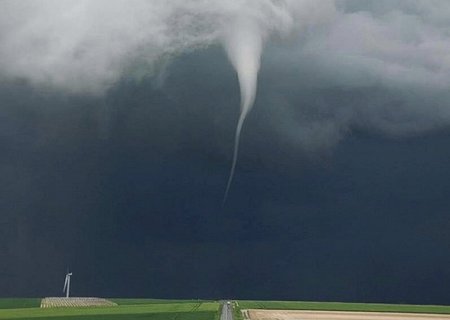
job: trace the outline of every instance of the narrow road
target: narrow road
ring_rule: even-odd
[[[233,314],[232,305],[231,301],[222,301],[223,305],[222,312],[220,320],[233,320]]]

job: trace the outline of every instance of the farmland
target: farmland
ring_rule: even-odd
[[[334,311],[351,311],[374,312],[391,312],[424,313],[446,314],[450,314],[450,306],[420,305],[385,304],[367,303],[352,303],[330,302],[313,302],[291,301],[238,301],[239,309],[258,309],[281,310],[311,310]]]
[[[161,320],[218,320],[219,303],[215,302],[191,301],[172,301],[141,299],[110,299],[119,305],[112,307],[76,308],[56,308],[44,309],[36,307],[32,304],[38,301],[40,304],[40,299],[33,300],[23,299],[0,299],[0,304],[4,306],[0,311],[0,319],[19,319],[23,320],[36,318],[58,320],[86,320],[90,319],[97,320],[131,320],[138,319]],[[31,307],[18,307],[23,305]]]
[[[450,315],[417,313],[400,313],[378,312],[365,312],[329,311],[316,311],[294,310],[261,310],[251,309],[246,314],[246,319],[253,320],[296,320],[300,319],[305,320],[382,320],[450,320]]]
[[[235,320],[268,320],[275,319],[279,320],[314,319],[323,319],[330,320],[334,319],[359,320],[405,320],[409,319],[422,320],[432,319],[437,320],[450,320],[450,307],[446,306],[420,305],[402,305],[380,304],[350,303],[326,302],[308,302],[286,301],[238,301],[235,313]],[[244,309],[244,314],[240,313]]]
[[[7,319],[17,319],[21,320],[30,319],[75,320],[133,320],[137,319],[162,320],[219,320],[219,303],[215,301],[197,300],[128,299],[116,298],[108,299],[118,306],[94,307],[48,308],[39,308],[42,299],[12,299],[0,299],[0,320]],[[242,301],[235,301],[234,320],[259,320],[263,319],[267,320],[274,319],[286,320],[305,319],[330,319],[381,320],[393,319],[397,320],[410,319],[420,320],[431,319],[450,319],[450,307],[446,306],[418,305],[403,305],[321,302],[279,301]],[[247,310],[243,316],[240,310]]]

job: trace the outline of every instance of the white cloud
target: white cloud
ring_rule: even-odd
[[[0,3],[0,72],[4,77],[29,79],[32,83],[50,85],[72,91],[100,92],[116,81],[126,69],[138,59],[152,63],[158,60],[161,56],[175,54],[201,46],[206,46],[220,41],[224,32],[232,26],[238,16],[257,21],[263,34],[267,34],[275,30],[284,31],[289,29],[293,22],[291,10],[302,12],[301,8],[311,6],[310,1],[237,0],[231,1],[211,0],[151,0],[26,0],[22,1],[6,0]]]
[[[346,132],[348,127],[364,124],[390,133],[419,131],[446,125],[450,122],[450,109],[447,102],[450,77],[450,2],[446,0],[186,0],[4,0],[0,2],[0,74],[3,79],[25,78],[35,85],[49,86],[73,92],[101,93],[119,79],[144,61],[148,68],[166,58],[213,44],[229,45],[229,35],[241,35],[246,32],[235,23],[247,19],[269,49],[265,60],[276,78],[278,70],[296,70],[297,78],[289,85],[306,91],[310,86],[347,88],[353,90],[375,87],[385,88],[393,98],[377,96],[363,105],[334,110],[329,106],[331,117],[325,117],[326,122],[308,120],[300,123],[304,127],[298,132],[311,132],[317,136],[323,123],[325,135],[337,140],[340,132]],[[277,38],[281,38],[282,47],[273,49]],[[305,106],[291,105],[297,111]],[[284,101],[282,110],[287,108]]]

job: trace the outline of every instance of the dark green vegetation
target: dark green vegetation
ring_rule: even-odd
[[[349,303],[327,302],[305,302],[283,301],[238,301],[238,309],[268,309],[291,310],[312,310],[335,311],[355,311],[378,312],[397,312],[420,313],[450,314],[450,306],[420,305],[404,305],[361,303]]]
[[[233,304],[233,319],[236,320],[244,320],[244,318],[241,311],[241,307],[240,304],[235,302]]]
[[[41,299],[39,298],[0,298],[0,309],[24,308],[35,308],[40,306]]]
[[[138,319],[161,320],[218,320],[219,303],[215,302],[193,301],[194,300],[180,301],[181,300],[174,301],[143,299],[111,299],[120,305],[113,307],[81,308],[57,308],[51,309],[29,308],[13,308],[0,310],[0,319],[21,319],[19,320],[32,319],[73,320],[86,320],[90,319],[99,320],[131,320]]]
[[[194,303],[215,302],[212,300],[177,300],[157,299],[153,299],[139,298],[135,299],[117,298],[108,298],[108,300],[112,301],[118,304],[119,305],[129,305],[150,304],[163,304],[184,303]]]

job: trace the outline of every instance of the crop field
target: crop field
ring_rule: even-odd
[[[401,313],[379,312],[372,312],[324,311],[280,310],[261,310],[251,309],[246,314],[246,319],[253,320],[450,320],[450,315],[417,313]]]
[[[157,299],[153,299],[139,298],[135,299],[117,298],[110,298],[107,300],[109,300],[118,304],[119,305],[129,305],[150,304],[164,304],[185,303],[192,303],[197,304],[200,302],[204,303],[209,302],[216,302],[213,300],[201,300],[201,301],[193,299],[194,300],[177,300]]]
[[[111,301],[106,299],[93,297],[77,297],[73,298],[73,297],[69,298],[63,297],[48,297],[43,299],[42,299],[40,307],[43,308],[47,308],[70,307],[108,307],[117,306],[117,303]]]
[[[450,320],[450,306],[416,305],[401,305],[379,304],[349,303],[323,302],[305,302],[283,301],[238,301],[236,305],[235,320],[299,320],[318,319],[331,320],[337,319],[352,320],[407,320],[411,319],[418,320]]]
[[[119,305],[113,307],[71,308],[39,308],[27,301],[31,307],[19,307],[24,299],[13,299],[16,301],[6,301],[6,299],[2,299],[4,308],[0,310],[0,319],[35,319],[68,320],[133,320],[137,319],[162,320],[217,320],[219,316],[219,302],[189,301],[172,301],[141,299],[110,299]],[[41,299],[36,299],[39,305]]]
[[[351,303],[329,302],[312,302],[290,301],[238,301],[238,305],[240,309],[258,309],[281,310],[310,310],[333,311],[354,311],[371,312],[418,313],[447,314],[450,314],[450,306],[422,305],[381,304],[369,303]]]

